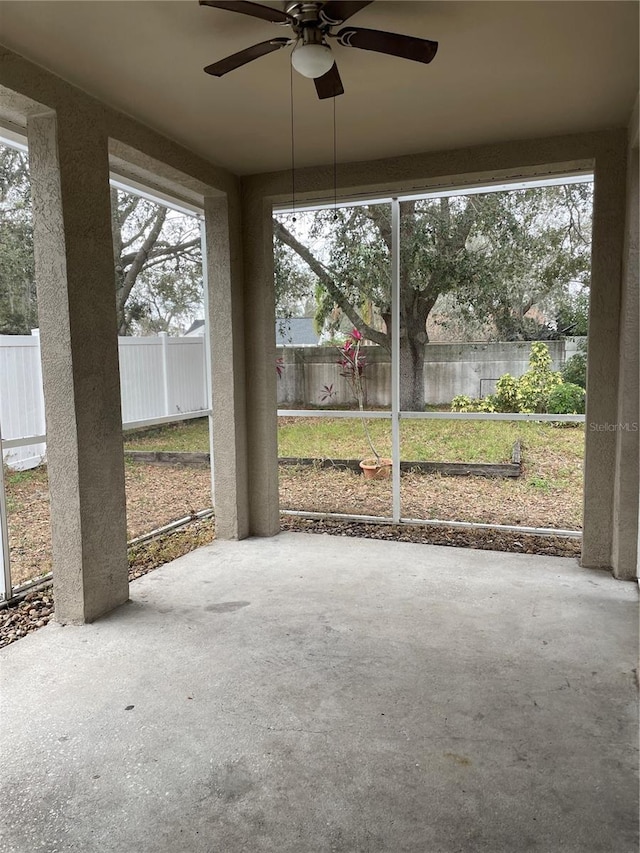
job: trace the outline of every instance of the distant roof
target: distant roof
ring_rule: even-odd
[[[192,324],[187,330],[184,334],[185,336],[192,335],[204,335],[204,320],[195,320]]]
[[[276,321],[276,346],[318,345],[319,337],[316,331],[313,318],[278,318]]]

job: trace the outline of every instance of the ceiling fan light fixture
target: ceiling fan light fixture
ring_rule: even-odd
[[[334,63],[334,57],[329,47],[323,44],[315,43],[304,43],[296,46],[292,52],[291,59],[292,64],[295,70],[302,75],[308,78],[315,79],[321,77],[331,69]]]

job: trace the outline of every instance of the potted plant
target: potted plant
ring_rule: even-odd
[[[359,464],[365,478],[370,479],[377,479],[388,478],[391,473],[392,460],[380,456],[373,444],[364,412],[365,393],[364,382],[364,372],[366,365],[366,358],[361,352],[363,336],[355,327],[344,343],[339,349],[340,359],[338,363],[342,369],[340,374],[348,383],[357,402],[360,413],[360,418],[366,440],[373,456],[362,459]]]

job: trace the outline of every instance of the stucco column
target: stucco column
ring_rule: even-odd
[[[29,118],[28,131],[33,206],[35,254],[47,435],[47,451],[52,527],[55,615],[59,622],[80,624],[94,620],[128,599],[124,474],[112,239],[111,234],[107,137],[80,113],[67,115],[45,115]]]
[[[582,566],[612,568],[614,502],[616,465],[620,355],[620,321],[622,266],[625,220],[626,172],[626,133],[621,131],[603,152],[596,157],[594,195],[592,257],[592,274],[590,300],[587,389],[584,503]]]
[[[259,195],[245,192],[242,211],[244,275],[246,387],[247,447],[247,465],[250,535],[271,536],[279,532],[279,508],[278,475],[275,323],[275,298],[273,264],[273,238],[271,205]]]
[[[630,152],[628,170],[626,223],[620,331],[618,428],[616,436],[616,470],[614,512],[613,553],[612,563],[615,576],[624,579],[634,579],[638,573],[638,522],[640,467],[639,458],[639,432],[640,428],[639,405],[640,363],[639,340],[639,265],[638,261],[639,215],[639,151],[637,145]]]
[[[244,332],[243,317],[242,267],[239,213],[232,201],[225,197],[205,198],[206,260],[207,264],[209,340],[211,355],[212,410],[216,529],[216,536],[221,539],[242,539],[250,534],[247,486]]]

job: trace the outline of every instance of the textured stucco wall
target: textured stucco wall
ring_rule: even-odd
[[[277,464],[276,372],[275,367],[275,301],[271,220],[271,205],[259,196],[243,191],[243,226],[244,274],[246,386],[247,402],[247,463],[249,474],[249,505],[250,531],[251,535],[270,536],[279,532],[279,490]]]
[[[208,308],[212,370],[212,395],[214,418],[213,440],[216,520],[216,536],[227,539],[244,538],[249,534],[250,526],[248,503],[245,375],[245,368],[242,291],[242,256],[238,225],[239,209],[230,207],[226,198],[208,198],[205,204],[205,219],[209,290]]]
[[[611,144],[597,154],[595,172],[589,329],[585,450],[584,525],[582,552],[582,564],[587,567],[612,567],[614,489],[617,441],[615,433],[608,428],[617,422],[619,385],[620,309],[625,213],[626,175],[626,134],[621,130]]]
[[[71,120],[60,121],[52,114],[29,119],[30,159],[33,197],[35,252],[48,440],[48,463],[56,592],[56,618],[62,622],[78,623],[90,621],[128,599],[124,475],[117,340],[113,293],[113,262],[107,148],[102,128]]]
[[[640,305],[639,298],[639,210],[640,204],[639,181],[639,162],[640,154],[637,137],[637,108],[631,129],[636,132],[629,150],[628,165],[625,245],[620,323],[620,387],[616,439],[616,474],[614,512],[613,567],[616,576],[625,579],[638,578],[638,538],[640,463],[639,447],[640,443],[640,373],[639,328]]]

